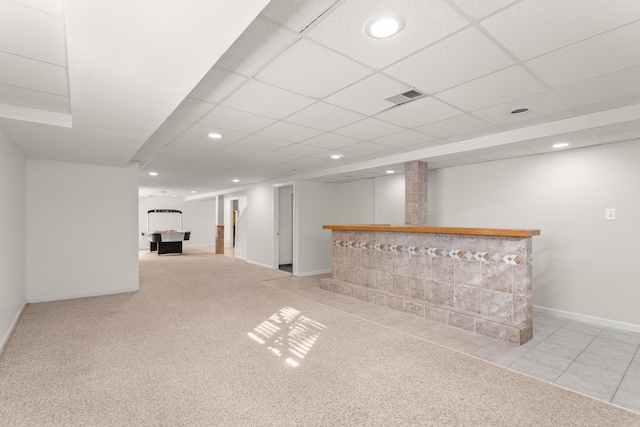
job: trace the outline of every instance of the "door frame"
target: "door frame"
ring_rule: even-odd
[[[298,255],[298,243],[297,234],[298,230],[297,205],[296,187],[295,182],[285,182],[281,183],[273,184],[273,206],[274,220],[273,229],[274,231],[273,236],[274,240],[273,251],[273,262],[272,266],[275,270],[279,269],[280,243],[279,235],[280,231],[279,227],[280,209],[280,188],[285,187],[292,187],[293,200],[292,209],[292,235],[293,243],[292,247],[293,277],[298,275],[297,261]]]

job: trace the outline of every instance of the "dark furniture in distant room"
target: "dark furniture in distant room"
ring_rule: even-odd
[[[158,255],[167,254],[183,254],[182,242],[190,239],[190,231],[174,230],[161,230],[149,231],[149,215],[157,213],[162,214],[180,214],[180,227],[182,230],[182,212],[178,210],[164,209],[153,209],[148,211],[147,226],[147,231],[141,234],[149,241],[151,253],[157,251]]]

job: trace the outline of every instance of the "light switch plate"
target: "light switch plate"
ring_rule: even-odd
[[[605,209],[605,220],[615,220],[616,218],[616,209]]]

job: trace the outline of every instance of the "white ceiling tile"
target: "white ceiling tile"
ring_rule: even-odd
[[[444,1],[440,0],[418,1],[384,0],[352,0],[343,3],[333,12],[308,33],[309,37],[346,55],[375,68],[379,69],[469,24]],[[362,29],[368,19],[376,15],[392,11],[403,17],[406,24],[404,30],[394,37],[383,40],[375,40],[366,36]]]
[[[620,0],[613,3],[600,0],[524,0],[489,18],[481,23],[485,28],[505,46],[521,59],[527,59],[550,51],[640,18],[640,8],[636,0]]]
[[[200,139],[207,141],[213,141],[225,144],[229,144],[240,140],[249,135],[247,133],[239,132],[226,129],[222,129],[218,127],[205,125],[197,123],[182,133],[183,136],[191,138]],[[213,132],[222,134],[222,139],[215,140],[211,139],[207,135]]]
[[[637,42],[640,38],[640,21],[558,50],[531,60],[526,63],[534,72],[553,87],[559,87],[591,78],[625,68],[640,64],[640,50],[637,46]]]
[[[640,93],[640,65],[611,73],[556,89],[562,97],[575,106],[580,107],[627,96]]]
[[[299,160],[300,156],[286,153],[279,151],[275,151],[267,153],[260,155],[260,159],[268,162],[273,161],[273,162],[282,163],[294,161]]]
[[[439,138],[447,138],[459,135],[469,134],[489,129],[495,131],[499,131],[499,129],[486,122],[468,114],[457,116],[414,129],[420,132]]]
[[[278,151],[283,153],[300,156],[311,156],[319,154],[328,151],[324,148],[322,148],[303,144],[293,144],[279,150]]]
[[[297,36],[296,34],[263,19],[258,16],[249,26],[220,59],[216,62],[216,67],[241,74],[247,76],[253,76],[266,63],[289,44],[294,41]]]
[[[214,103],[218,103],[236,89],[248,79],[246,77],[213,67],[202,79],[198,84],[191,92],[189,96],[194,98],[208,101]]]
[[[63,0],[13,0],[14,2],[33,8],[41,10],[54,15],[62,17],[64,15],[64,11]]]
[[[640,104],[640,94],[636,93],[626,97],[613,99],[609,101],[605,101],[590,105],[582,107],[577,107],[576,110],[581,114],[587,114],[615,108],[637,104]]]
[[[281,121],[274,124],[258,132],[259,135],[291,142],[299,142],[318,135],[322,133],[322,131]]]
[[[381,137],[405,130],[402,128],[383,121],[372,118],[368,118],[335,130],[335,133],[360,139],[367,140]]]
[[[326,131],[330,131],[334,129],[354,122],[365,118],[365,116],[348,110],[321,102],[318,102],[290,116],[286,120],[290,122]]]
[[[372,142],[374,142],[385,145],[389,147],[399,148],[400,147],[414,146],[417,144],[421,144],[433,140],[433,137],[422,133],[411,130],[408,130],[379,138],[373,139]]]
[[[493,105],[511,101],[545,91],[544,87],[530,75],[521,66],[514,66],[447,90],[438,94],[439,98],[465,111],[473,111]]]
[[[402,126],[412,128],[462,114],[461,111],[434,98],[427,96],[395,107],[378,114],[376,117],[382,120]]]
[[[0,80],[1,83],[64,96],[68,96],[67,73],[66,68],[56,65],[0,51]]]
[[[247,134],[255,132],[268,126],[274,123],[275,120],[254,114],[244,112],[220,106],[212,111],[200,120],[200,124],[223,129],[238,131]]]
[[[277,119],[281,119],[311,104],[315,100],[281,89],[277,88],[255,80],[251,80],[225,100],[221,105],[255,114]]]
[[[305,141],[305,145],[309,145],[326,149],[335,149],[354,144],[361,141],[358,139],[336,134],[330,133],[325,133],[323,134]]]
[[[251,135],[234,144],[236,148],[240,147],[248,153],[267,152],[279,150],[292,144],[289,142],[265,137],[257,135]]]
[[[66,113],[70,113],[69,102],[69,98],[65,96],[56,95],[38,91],[34,91],[14,86],[0,84],[0,103],[5,103],[15,105],[19,105],[33,108]]]
[[[338,0],[271,0],[262,12],[263,15],[288,27],[299,33],[313,22]]]
[[[385,145],[378,144],[371,142],[366,141],[345,147],[341,149],[343,152],[348,153],[364,155],[371,155],[382,152],[389,151],[389,147]]]
[[[213,104],[192,98],[187,97],[173,112],[170,117],[174,119],[187,121],[190,122],[196,122],[211,110],[214,106]]]
[[[476,19],[482,18],[492,13],[497,10],[515,2],[519,0],[454,0],[464,11]]]
[[[212,152],[216,151],[225,147],[227,144],[220,142],[215,141],[208,138],[193,138],[182,136],[178,136],[170,142],[169,146],[181,148],[180,147],[187,149],[197,149]]]
[[[189,128],[192,124],[191,122],[169,118],[167,118],[163,124],[156,131],[173,135],[180,135]]]
[[[468,28],[418,52],[385,69],[384,73],[401,80],[432,94],[487,74],[513,64],[514,62],[508,55],[495,45],[475,28]]]
[[[363,78],[372,73],[371,69],[347,58],[313,42],[301,39],[258,73],[256,78],[279,87],[307,96],[318,98],[323,98],[358,80]]]
[[[473,112],[474,115],[490,123],[497,125],[502,125],[519,122],[533,118],[563,111],[571,110],[571,107],[566,104],[560,97],[550,92],[544,92],[539,94],[496,105]],[[529,112],[522,114],[510,114],[513,110],[522,107],[530,108]]]
[[[67,61],[64,24],[63,18],[42,11],[20,5],[10,1],[0,0],[0,50],[66,67]]]
[[[332,160],[328,158],[305,157],[304,157],[295,161],[296,163],[304,166],[308,166],[321,167],[331,163]],[[322,153],[317,153],[311,156],[317,156],[315,155],[320,154]]]
[[[410,87],[409,85],[402,83],[380,74],[375,74],[340,91],[324,100],[326,102],[333,104],[367,115],[372,115],[388,108],[393,105],[383,99],[387,97],[404,91]]]

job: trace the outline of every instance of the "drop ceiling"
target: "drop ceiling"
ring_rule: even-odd
[[[0,0],[0,127],[31,157],[121,167],[132,161],[140,164],[140,187],[144,194],[173,194],[193,198],[233,191],[258,182],[304,179],[339,182],[383,176],[388,168],[402,173],[404,161],[423,160],[433,169],[551,152],[551,145],[561,140],[571,143],[565,150],[638,139],[640,135],[640,3],[636,0],[481,0],[262,0],[239,6],[234,1],[126,2]],[[385,40],[370,40],[361,29],[369,18],[384,11],[401,15],[407,24],[399,35]],[[397,106],[383,99],[413,87],[428,96]],[[524,106],[530,111],[516,115],[509,112]],[[209,132],[221,133],[221,140],[208,139]],[[329,159],[335,152],[344,155],[338,160]]]

